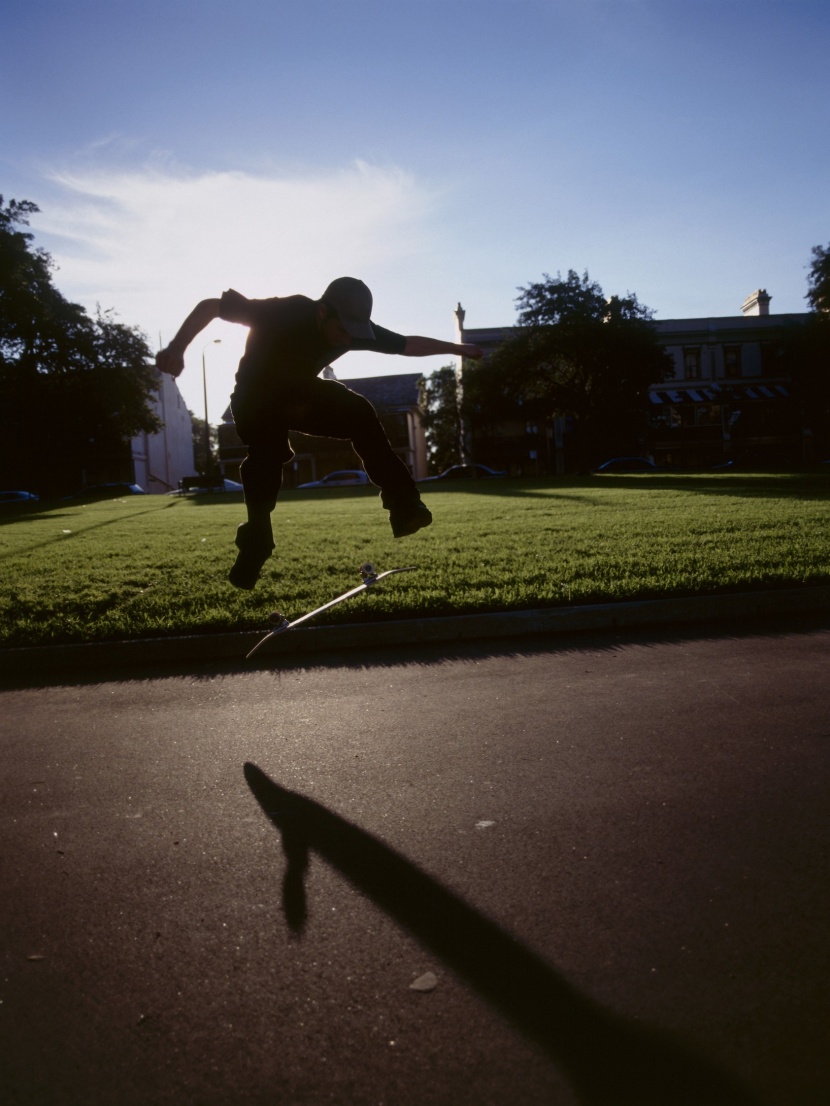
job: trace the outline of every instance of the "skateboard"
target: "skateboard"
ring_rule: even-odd
[[[250,659],[267,641],[311,619],[334,606],[351,598],[367,590],[375,585],[381,580],[395,574],[416,570],[417,566],[413,565],[389,570],[378,573],[372,564],[367,562],[362,565],[360,569],[362,583],[314,610],[294,620],[290,621],[279,612],[273,612],[269,617],[269,621],[275,626],[250,650],[245,659]]]

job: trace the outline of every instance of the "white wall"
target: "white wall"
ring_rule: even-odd
[[[153,409],[164,425],[157,434],[142,434],[132,439],[132,451],[135,481],[148,493],[160,494],[176,490],[182,477],[195,475],[191,421],[189,413],[174,378],[159,372],[159,389]]]

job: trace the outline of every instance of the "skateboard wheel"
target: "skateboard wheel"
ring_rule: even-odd
[[[374,566],[370,562],[365,562],[360,568],[360,574],[364,579],[376,576],[377,574]]]
[[[279,611],[273,611],[268,616],[268,621],[273,625],[281,625],[282,623],[287,621],[285,617]]]

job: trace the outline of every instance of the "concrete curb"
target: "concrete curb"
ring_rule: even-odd
[[[786,614],[812,614],[830,610],[830,585],[792,589],[496,613],[305,628],[289,632],[270,641],[249,665],[253,669],[280,657],[402,645],[442,643],[665,625],[676,625]],[[233,659],[241,662],[265,631],[205,635],[0,650],[0,674],[44,675],[56,671],[90,671],[98,669],[155,667],[171,664],[211,662]]]

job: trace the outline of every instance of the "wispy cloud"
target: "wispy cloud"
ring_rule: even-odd
[[[59,265],[56,283],[64,295],[92,309],[96,303],[114,308],[123,321],[141,326],[154,342],[160,333],[168,341],[194,303],[233,285],[249,297],[301,293],[317,298],[334,275],[353,274],[382,286],[407,262],[418,269],[418,257],[430,256],[435,248],[430,224],[438,193],[402,170],[357,162],[335,171],[270,176],[233,172],[190,173],[154,166],[138,171],[54,171],[49,175],[57,193],[34,223],[34,228]],[[240,346],[245,334],[236,329],[225,338],[224,361]]]
[[[100,299],[125,314],[141,304],[140,318],[147,321],[147,308],[155,314],[159,298],[181,301],[212,294],[236,281],[251,295],[272,295],[302,290],[317,295],[333,274],[382,268],[424,248],[425,224],[435,195],[400,169],[383,169],[360,162],[328,174],[272,178],[236,172],[213,172],[195,176],[151,169],[141,173],[55,172],[51,180],[65,191],[65,201],[54,204],[37,219],[38,229],[54,237],[52,250],[61,266],[61,290],[85,301]]]

